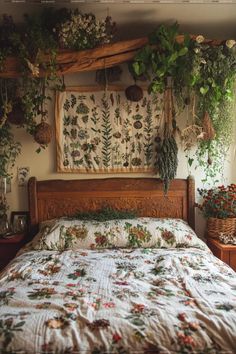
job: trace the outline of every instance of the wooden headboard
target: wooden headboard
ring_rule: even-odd
[[[36,177],[31,177],[28,184],[29,205],[30,217],[30,228],[32,233],[37,232],[39,222],[58,217],[65,216],[71,216],[78,211],[92,211],[100,209],[105,206],[111,206],[116,209],[123,210],[136,210],[139,216],[166,217],[181,218],[187,221],[193,229],[195,226],[194,209],[195,197],[195,184],[193,178],[183,179],[178,179],[171,181],[167,197],[163,192],[163,185],[160,179],[152,178],[115,178],[84,180],[53,180],[37,181]]]

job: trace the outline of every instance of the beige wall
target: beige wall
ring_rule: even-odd
[[[197,4],[142,5],[118,4],[116,5],[109,5],[109,13],[117,22],[119,30],[118,38],[131,38],[145,35],[149,32],[158,24],[165,22],[172,22],[176,20],[181,24],[181,28],[192,33],[202,33],[209,37],[228,38],[235,36],[235,17],[234,4],[229,5]],[[16,162],[16,165],[13,170],[12,191],[7,196],[10,206],[10,210],[27,210],[27,192],[25,187],[18,187],[17,180],[17,167],[30,167],[30,176],[36,176],[39,180],[44,179],[66,178],[64,179],[85,178],[99,178],[108,177],[108,175],[89,174],[85,175],[73,174],[62,174],[56,172],[56,160],[55,139],[47,149],[39,154],[34,153],[38,145],[32,141],[32,137],[28,135],[21,129],[15,129],[16,138],[22,143],[22,152]],[[0,13],[6,13],[11,14],[19,21],[24,12],[36,11],[43,7],[38,5],[28,5],[27,7],[21,4],[12,4],[1,1]],[[184,152],[180,150],[179,155],[179,164],[177,177],[182,178],[186,178],[190,172],[194,175],[196,182],[196,187],[202,187],[201,180],[202,176],[201,171],[188,170]],[[232,181],[236,182],[235,153],[235,146],[233,146],[230,152],[228,162],[225,167],[225,184]],[[95,73],[90,74],[70,75],[66,77],[66,82],[67,86],[94,83]],[[99,17],[104,17],[107,13],[107,5],[97,4],[90,5],[81,5],[80,8],[84,11],[91,11]],[[199,215],[197,215],[196,228],[198,234],[203,236],[204,230],[204,219]],[[49,107],[49,120],[54,127],[54,108],[52,103]],[[122,77],[122,82],[127,83],[130,81],[129,75],[125,72]],[[134,174],[139,176],[150,177],[147,174],[141,175]],[[125,176],[116,174],[116,176]],[[131,175],[125,174],[126,177]]]
[[[33,140],[31,136],[27,135],[23,129],[15,128],[15,134],[17,138],[22,144],[22,152],[16,161],[16,165],[13,170],[12,188],[12,192],[7,194],[7,196],[10,206],[10,210],[27,210],[28,206],[27,201],[27,192],[26,187],[18,187],[17,174],[17,167],[30,167],[30,176],[36,176],[38,180],[47,179],[54,179],[99,178],[121,176],[149,177],[154,175],[146,174],[118,174],[114,175],[110,174],[85,174],[63,173],[56,173],[56,157],[55,138],[47,149],[39,154],[36,153],[37,145]],[[185,155],[182,149],[180,147],[179,156],[179,163],[177,175],[178,178],[186,178],[190,174],[194,175],[196,182],[196,187],[202,187],[201,178],[204,176],[200,170],[195,171],[194,169],[188,170]],[[66,86],[89,84],[95,84],[95,73],[90,73],[88,74],[83,74],[71,75],[66,77]],[[231,157],[230,157],[225,169],[225,180],[230,183],[233,179],[233,170],[230,164]],[[204,235],[204,226],[205,224],[203,218],[197,214],[196,229],[199,235]],[[53,102],[48,106],[49,114],[49,119],[54,129],[54,107]],[[131,80],[125,66],[123,69],[122,83],[128,84]],[[182,117],[181,120],[185,120],[186,117]]]

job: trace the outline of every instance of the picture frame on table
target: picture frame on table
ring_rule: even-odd
[[[10,219],[12,231],[15,233],[18,233],[25,232],[28,230],[29,222],[29,212],[27,211],[12,211],[11,214],[11,219]]]

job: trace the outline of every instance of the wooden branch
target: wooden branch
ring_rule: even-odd
[[[139,49],[148,44],[148,38],[146,37],[136,39],[123,41],[92,49],[75,52],[76,51],[63,51],[58,54],[57,59],[57,74],[62,75],[72,73],[87,71],[92,71],[112,67],[129,61],[133,59]],[[20,63],[18,59],[14,57],[8,57],[5,62],[5,70],[0,73],[0,78],[19,78],[23,74],[19,71]],[[225,41],[205,39],[204,43],[215,46],[222,44]],[[182,34],[175,39],[180,43],[184,41],[184,36]],[[41,69],[39,76],[45,76],[46,72]],[[45,54],[45,63],[49,63],[49,56]],[[194,40],[197,36],[195,35],[189,35]]]
[[[97,48],[75,52],[67,51],[60,52],[57,57],[57,62],[58,68],[57,73],[60,75],[84,71],[91,71],[105,68],[106,67],[111,67],[128,61],[132,59],[140,48],[149,42],[145,36],[144,38],[134,39],[135,40],[122,41],[112,44],[105,45]],[[20,64],[16,57],[8,57],[5,62],[5,70],[0,73],[0,77],[5,78],[17,78],[22,75],[19,71]],[[40,76],[45,76],[45,71],[40,70]],[[48,63],[48,56],[45,54],[45,63]]]

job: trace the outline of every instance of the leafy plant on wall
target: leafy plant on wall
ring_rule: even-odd
[[[190,38],[190,35],[179,35],[178,24],[168,27],[163,25],[150,35],[148,44],[138,52],[133,63],[133,70],[136,77],[145,75],[150,81],[149,92],[164,93],[168,86],[168,78],[171,78],[175,101],[171,108],[163,108],[172,110],[175,104],[181,112],[188,105],[192,104],[193,118],[192,123],[187,128],[189,134],[184,135],[186,149],[191,148],[193,143],[187,139],[192,139],[198,144],[197,155],[198,164],[205,169],[205,183],[210,178],[216,179],[218,173],[222,172],[223,162],[232,139],[232,129],[234,114],[232,107],[236,69],[236,63],[235,40],[228,40],[224,42],[207,43],[202,35]],[[163,157],[166,141],[165,130],[161,137],[157,136],[158,144],[157,166],[164,181],[175,177],[177,166],[177,147],[174,134],[169,138],[174,142],[170,151]],[[174,112],[172,118],[174,132],[178,130]],[[168,154],[176,157],[168,163]],[[192,158],[188,162],[192,164]],[[192,138],[195,133],[195,139]]]
[[[11,55],[18,59],[21,77],[14,79],[0,79],[0,134],[2,138],[0,144],[0,152],[4,157],[1,164],[0,175],[9,176],[8,168],[20,152],[20,145],[14,139],[12,132],[12,125],[23,127],[34,139],[39,145],[37,152],[46,147],[51,138],[51,129],[47,122],[47,113],[46,102],[51,99],[50,90],[54,88],[62,89],[65,83],[55,74],[58,68],[56,60],[59,48],[78,50],[92,48],[100,44],[109,43],[115,31],[115,26],[110,17],[100,21],[92,14],[83,14],[77,10],[45,8],[42,12],[34,15],[25,15],[23,23],[16,25],[11,16],[4,15],[0,24],[0,71],[4,72],[6,58]],[[40,71],[44,71],[43,78]],[[9,163],[4,163],[7,158]]]
[[[4,72],[7,57],[12,56],[17,58],[20,73],[20,77],[14,79],[0,78],[0,176],[11,178],[11,168],[20,152],[21,146],[15,139],[12,129],[13,125],[24,128],[34,139],[39,145],[37,152],[45,148],[50,141],[52,136],[51,128],[47,121],[47,111],[46,104],[51,98],[51,89],[64,89],[64,82],[57,75],[57,56],[59,48],[76,50],[92,48],[100,44],[108,43],[111,39],[115,29],[115,25],[109,17],[99,22],[93,14],[82,14],[78,10],[58,9],[47,8],[36,15],[25,15],[23,23],[16,25],[11,16],[3,15],[0,25],[0,72]],[[7,207],[5,198],[0,205],[0,210],[6,211]]]

